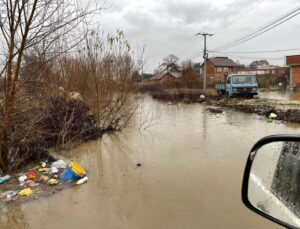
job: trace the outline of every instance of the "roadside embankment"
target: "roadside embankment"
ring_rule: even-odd
[[[233,98],[228,99],[208,99],[207,104],[216,106],[225,107],[248,113],[253,113],[267,117],[272,113],[277,115],[276,119],[285,121],[296,122],[300,123],[300,103],[296,101],[287,101],[289,102],[284,101],[267,99],[253,99]]]
[[[261,116],[268,117],[272,113],[276,114],[276,119],[279,120],[300,123],[300,102],[294,101],[284,101],[278,100],[257,98],[253,99],[246,98],[242,97],[230,98],[226,98],[217,96],[215,90],[211,89],[204,91],[199,89],[183,88],[163,88],[157,89],[155,90],[147,91],[153,98],[172,103],[176,102],[193,103],[204,103],[208,105],[216,106],[220,107],[224,107],[248,113],[254,113]]]

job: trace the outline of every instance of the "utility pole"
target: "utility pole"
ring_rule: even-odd
[[[212,36],[215,34],[203,33],[199,33],[195,34],[195,36],[199,36],[200,35],[204,37],[204,45],[203,54],[204,64],[203,79],[203,89],[206,90],[206,85],[207,75],[206,62],[208,57],[206,45],[206,37],[208,36]]]

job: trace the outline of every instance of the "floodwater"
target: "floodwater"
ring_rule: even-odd
[[[263,92],[259,92],[259,97],[262,98],[273,99],[287,101],[300,101],[300,90],[293,91],[291,90],[288,90],[284,91],[279,91]]]
[[[241,185],[243,172],[246,160],[251,147],[257,140],[266,135],[283,133],[288,134],[299,133],[299,125],[293,124],[282,125],[274,123],[269,123],[253,114],[248,114],[227,110],[223,114],[217,115],[205,112],[205,105],[197,104],[180,104],[170,105],[146,98],[134,124],[120,132],[105,136],[99,140],[86,143],[65,153],[65,157],[75,160],[88,169],[89,182],[85,184],[71,189],[65,190],[51,197],[0,210],[0,228],[30,228],[57,229],[61,228],[82,229],[94,228],[113,229],[139,229],[228,228],[232,229],[249,228],[281,228],[273,223],[253,213],[245,207],[241,201]],[[141,163],[140,168],[135,165]]]

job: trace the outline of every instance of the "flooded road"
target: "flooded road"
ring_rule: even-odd
[[[88,169],[89,183],[59,193],[51,197],[18,206],[0,209],[0,228],[41,228],[45,229],[72,228],[136,229],[229,228],[280,228],[280,227],[258,216],[243,206],[240,195],[242,177],[245,163],[251,146],[260,138],[266,135],[283,133],[288,134],[299,133],[299,125],[294,124],[282,125],[274,123],[268,123],[254,115],[227,110],[221,115],[207,113],[204,105],[198,104],[187,105],[183,104],[170,105],[158,102],[148,98],[144,101],[145,107],[136,118],[136,124],[120,132],[110,135],[105,135],[102,139],[86,143],[65,153],[66,158],[74,159]],[[149,128],[139,130],[140,126]],[[141,163],[141,167],[137,167],[136,163]]]

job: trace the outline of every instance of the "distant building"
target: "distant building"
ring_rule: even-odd
[[[295,86],[299,87],[300,85],[300,55],[294,55],[292,56],[286,56],[286,65],[289,66],[290,66],[290,82],[291,86]]]
[[[265,69],[270,67],[270,65],[268,61],[266,60],[258,60],[251,62],[249,66],[249,68],[254,69]]]
[[[151,77],[149,81],[148,81],[150,85],[155,85],[166,84],[170,84],[175,82],[176,78],[174,75],[168,72],[160,72],[162,73],[158,73]]]
[[[181,67],[175,63],[164,63],[166,64],[162,64],[158,67],[157,71],[159,72],[166,73],[171,73],[174,77],[178,78],[181,77],[182,73]]]
[[[250,75],[273,75],[284,76],[288,76],[289,74],[290,68],[288,67],[269,67],[269,68],[262,69],[264,68],[256,69],[241,69],[237,70],[238,75],[239,74]]]
[[[215,57],[213,58],[208,58],[206,63],[207,67],[206,66],[207,72],[207,84],[212,84],[217,81],[225,82],[225,75],[237,73],[237,70],[239,65],[232,60],[227,57]],[[201,74],[203,78],[204,63],[201,66]]]

